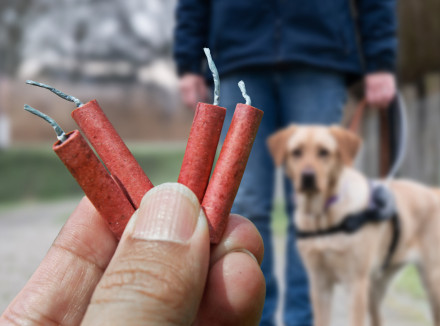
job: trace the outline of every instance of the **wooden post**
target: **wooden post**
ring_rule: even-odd
[[[438,126],[440,119],[440,99],[439,95],[440,89],[440,74],[436,73],[426,74],[424,79],[425,97],[423,100],[423,104],[426,111],[426,120],[424,136],[422,145],[425,149],[423,158],[424,182],[431,185],[437,185],[439,181],[440,169],[440,163],[439,144],[440,134]]]
[[[5,149],[9,147],[11,142],[11,123],[6,111],[6,96],[7,92],[6,88],[7,84],[7,80],[0,75],[0,150]]]

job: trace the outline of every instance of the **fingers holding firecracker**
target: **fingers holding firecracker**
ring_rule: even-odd
[[[138,211],[132,217],[118,246],[116,241],[91,203],[85,197],[66,223],[46,256],[30,280],[0,318],[0,324],[47,324],[52,323],[78,325],[81,321],[83,325],[110,324],[136,325],[140,324],[161,325],[174,321],[181,325],[226,325],[256,325],[260,317],[264,300],[265,284],[259,265],[263,252],[262,240],[254,226],[247,220],[238,216],[231,215],[222,238],[217,246],[213,246],[210,253],[208,225],[197,198],[186,186],[175,183],[161,185],[146,194]]]

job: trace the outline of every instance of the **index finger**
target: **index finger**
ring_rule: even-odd
[[[73,325],[78,325],[81,321],[96,285],[100,279],[116,248],[117,242],[104,220],[85,196],[66,223],[55,240],[47,254],[34,274],[25,286],[8,307],[0,318],[0,324],[6,324],[11,323],[19,325],[50,325],[54,324]]]

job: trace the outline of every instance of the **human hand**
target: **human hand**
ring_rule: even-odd
[[[379,109],[384,109],[388,108],[391,102],[396,94],[396,83],[395,78],[393,74],[388,72],[376,72],[365,75],[365,89],[366,99],[368,104]]]
[[[194,194],[185,186],[174,183],[154,187],[144,198],[140,207],[130,220],[118,245],[109,228],[86,197],[82,200],[63,228],[37,270],[23,289],[12,302],[0,318],[0,325],[59,325],[101,325],[257,325],[261,314],[265,292],[264,279],[259,265],[263,255],[262,240],[255,227],[247,219],[232,214],[220,244],[210,247],[207,221]]]
[[[180,92],[181,92],[182,100],[185,106],[191,109],[195,110],[196,106],[198,102],[203,102],[207,101],[208,97],[208,88],[204,79],[203,76],[197,74],[187,73],[181,77],[179,84]]]

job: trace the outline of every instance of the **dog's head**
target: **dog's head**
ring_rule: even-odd
[[[275,133],[268,138],[268,147],[276,165],[279,166],[285,163],[286,173],[293,182],[296,192],[311,195],[318,193],[328,193],[335,184],[341,170],[344,165],[352,165],[361,143],[360,138],[355,134],[345,129],[335,126],[330,127],[318,126],[300,126],[292,125],[284,129]]]

